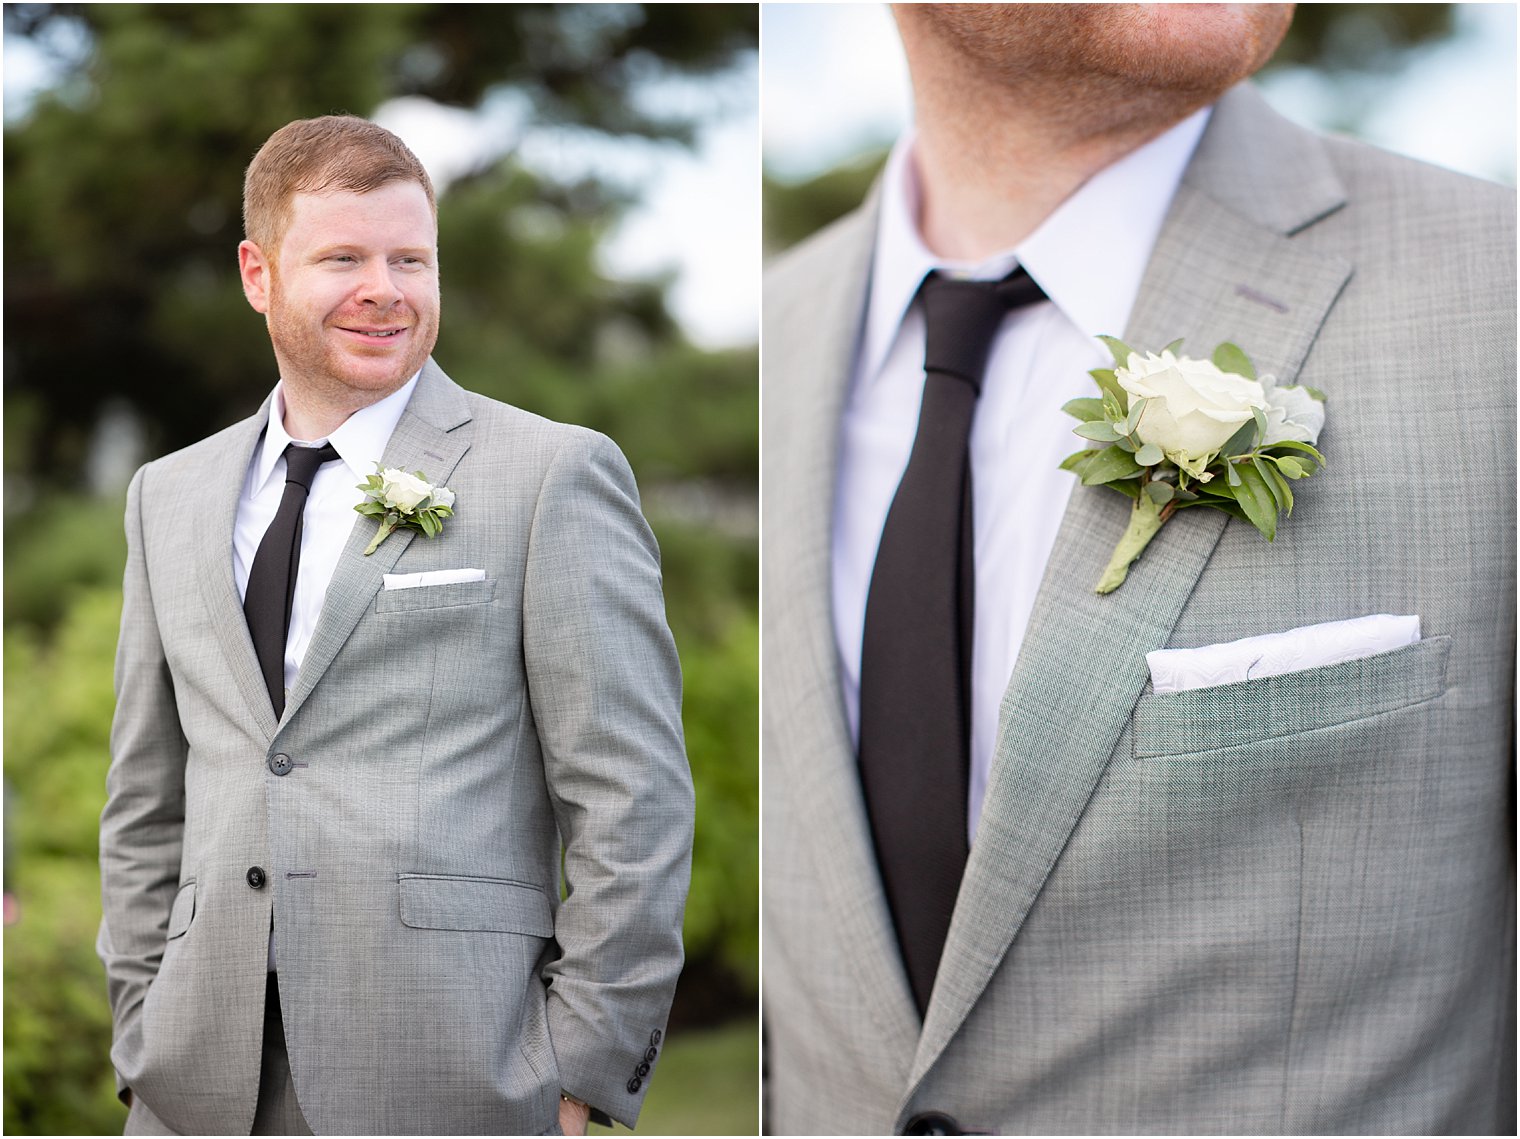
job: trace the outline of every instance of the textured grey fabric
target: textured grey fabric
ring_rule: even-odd
[[[258,1094],[267,938],[273,912],[289,1060],[302,1111],[316,1133],[529,1133],[555,1130],[560,1087],[632,1125],[649,1082],[631,1080],[667,1014],[682,956],[680,936],[692,834],[692,791],[681,738],[679,665],[664,618],[657,550],[623,456],[601,435],[547,421],[461,390],[429,361],[384,459],[454,488],[457,512],[434,541],[400,531],[364,558],[375,523],[357,516],[283,718],[276,724],[238,604],[229,554],[235,505],[264,413],[140,470],[127,497],[128,562],[117,672],[118,702],[101,842],[104,913],[99,942],[114,1011],[117,1076],[169,1126],[188,1133],[249,1132]],[[485,581],[383,592],[383,573],[484,568]],[[254,865],[268,874],[261,890],[244,878]],[[561,844],[569,896],[559,901]],[[292,760],[282,776],[269,763],[277,754]]]
[[[1216,511],[1188,510],[1169,523],[1114,595],[1091,591],[1125,524],[1129,501],[1097,487],[1074,491],[1002,709],[994,768],[931,1004],[921,1024],[910,998],[875,869],[839,693],[829,607],[829,546],[837,432],[866,294],[874,203],[811,239],[771,272],[764,300],[764,987],[768,1048],[767,1126],[776,1133],[887,1133],[921,1111],[945,1111],[966,1128],[1004,1133],[1513,1133],[1515,975],[1511,798],[1514,671],[1515,204],[1512,192],[1288,125],[1245,86],[1222,99],[1170,209],[1127,330],[1128,343],[1155,349],[1181,336],[1196,354],[1230,338],[1284,383],[1305,382],[1328,393],[1327,471],[1298,487],[1298,506],[1274,543]],[[1364,661],[1165,697],[1148,691],[1147,650],[1202,645],[1376,612],[1420,614],[1426,641]]]

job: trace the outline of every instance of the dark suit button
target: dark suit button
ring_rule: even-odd
[[[281,753],[271,757],[268,762],[269,770],[277,776],[283,776],[289,773],[293,766],[291,759],[288,755]]]
[[[266,880],[265,872],[261,867],[255,866],[248,869],[246,876],[246,880],[249,886],[256,890],[262,888]]]
[[[644,1055],[644,1060],[651,1063],[657,1058],[657,1049],[652,1046],[647,1049]]]
[[[650,1043],[653,1045],[658,1045],[662,1039],[662,1031],[656,1028],[651,1034],[650,1039]]]
[[[651,1069],[649,1063],[642,1063],[637,1067],[636,1072],[638,1077],[643,1077],[648,1075]]]
[[[918,1114],[908,1121],[904,1133],[908,1135],[958,1135],[963,1134],[957,1121],[944,1113],[931,1111]]]
[[[626,1086],[627,1090],[630,1094],[637,1094],[642,1086],[642,1080],[638,1075],[629,1080]]]

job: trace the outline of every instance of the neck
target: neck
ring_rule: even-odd
[[[936,256],[959,260],[980,260],[1013,247],[1025,239],[1093,175],[1163,133],[1196,109],[1196,105],[1150,105],[1142,94],[1111,107],[1061,105],[1043,90],[982,82],[960,65],[942,67],[931,51],[914,51],[910,44],[909,61],[913,77],[917,142],[915,157],[921,192],[919,230],[926,245]]]
[[[387,397],[392,391],[345,391],[343,397],[324,397],[282,378],[281,388],[284,410],[282,421],[285,431],[295,440],[314,441],[328,437],[354,413]]]

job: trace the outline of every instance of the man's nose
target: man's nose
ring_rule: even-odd
[[[402,300],[403,295],[396,282],[392,268],[384,259],[378,259],[365,264],[356,297],[359,302],[384,307],[388,307]]]

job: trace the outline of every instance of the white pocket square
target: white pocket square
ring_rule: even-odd
[[[1146,653],[1155,694],[1167,694],[1336,664],[1373,655],[1420,641],[1420,617],[1379,614],[1359,618],[1324,623],[1192,649],[1163,649]]]
[[[465,583],[485,580],[485,573],[482,569],[465,568],[463,569],[441,570],[402,574],[383,574],[384,590],[396,590],[447,584]]]

